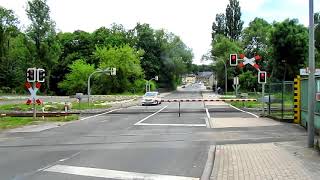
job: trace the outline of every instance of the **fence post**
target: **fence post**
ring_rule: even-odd
[[[284,85],[285,87],[284,82],[283,80],[282,87],[282,105],[281,109],[282,111],[281,110],[282,113],[281,117],[283,118],[281,118],[283,121],[284,117]]]
[[[180,116],[180,100],[179,102],[179,118]]]

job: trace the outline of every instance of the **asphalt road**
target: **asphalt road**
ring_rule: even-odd
[[[136,106],[112,112],[70,123],[60,127],[38,132],[18,132],[12,133],[6,132],[0,133],[0,179],[7,180],[15,179],[20,180],[24,179],[41,180],[72,179],[79,180],[110,179],[200,179],[206,165],[208,152],[211,145],[218,144],[261,142],[290,141],[305,138],[305,131],[300,127],[290,124],[283,124],[267,127],[253,127],[223,128],[209,129],[206,121],[207,115],[205,108],[208,108],[211,117],[226,117],[230,118],[245,117],[253,118],[250,114],[236,110],[226,105],[206,105],[202,102],[189,102],[180,104],[181,113],[179,118],[179,103],[163,103],[157,106]],[[203,93],[210,93],[201,91],[202,87],[198,85],[191,85],[165,97],[166,99],[193,98],[202,98]]]

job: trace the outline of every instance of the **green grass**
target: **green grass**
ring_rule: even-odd
[[[87,102],[81,102],[80,104],[76,102],[72,102],[72,107],[71,109],[77,110],[96,109],[104,109],[112,107],[110,106],[112,105],[104,104],[100,104],[105,101],[100,102],[98,101],[90,104],[90,107]],[[13,111],[31,111],[33,106],[34,105],[18,104],[7,104],[3,105],[0,105],[0,110]],[[64,111],[64,106],[63,104],[53,103],[46,103],[45,106],[52,106],[52,108],[48,107],[45,111]],[[42,106],[40,105],[36,105],[36,110],[38,111],[42,111]]]
[[[32,110],[32,105],[20,104],[6,104],[4,105],[0,105],[0,110],[12,110],[23,111],[27,111]],[[37,105],[36,104],[36,109],[40,111],[41,110],[41,106]]]
[[[32,125],[41,123],[46,122],[66,122],[80,119],[78,115],[72,115],[68,116],[52,117],[45,117],[43,120],[42,117],[37,117],[34,121],[32,117],[0,117],[0,130],[9,129],[20,127],[28,125]]]
[[[244,108],[242,107],[253,108],[257,108],[262,107],[262,103],[261,102],[257,102],[253,101],[254,102],[248,101],[250,102],[231,102],[230,104],[238,108]]]

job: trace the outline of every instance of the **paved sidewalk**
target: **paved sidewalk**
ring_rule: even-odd
[[[281,125],[281,123],[267,118],[238,118],[232,117],[234,118],[211,118],[210,120],[212,123],[214,128],[220,128],[237,127],[255,127],[266,126],[270,126]]]
[[[298,151],[293,152],[288,150],[288,147],[292,147],[292,142],[288,143],[271,143],[249,144],[220,145],[216,146],[214,165],[210,179],[219,180],[261,180],[277,179],[282,180],[282,179],[297,180],[315,180],[320,178],[320,158],[319,154],[313,156],[313,161],[307,158],[295,156],[298,153],[305,152],[307,148],[304,147],[299,144],[294,147],[300,147]],[[315,151],[309,149],[310,151],[315,152]]]

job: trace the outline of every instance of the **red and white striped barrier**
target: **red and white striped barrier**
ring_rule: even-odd
[[[248,102],[257,101],[257,99],[162,99],[161,102]]]

